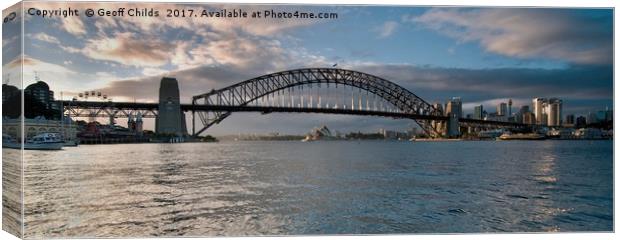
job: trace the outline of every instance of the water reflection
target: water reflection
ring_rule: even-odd
[[[181,236],[229,236],[291,234],[340,234],[529,231],[612,231],[612,143],[603,141],[596,145],[586,145],[571,141],[545,142],[466,142],[441,143],[369,142],[245,142],[206,144],[157,144],[83,146],[56,152],[27,152],[26,173],[26,237],[112,237]]]

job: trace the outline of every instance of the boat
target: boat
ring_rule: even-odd
[[[42,133],[27,139],[23,146],[23,150],[61,150],[65,143],[62,139],[59,134],[55,133]],[[4,148],[21,149],[22,146],[16,139],[9,135],[3,134],[3,138],[2,147]]]
[[[542,134],[536,133],[521,133],[513,134],[509,132],[506,132],[501,135],[496,139],[501,140],[542,140],[546,139],[546,136]]]
[[[463,139],[457,138],[417,138],[416,137],[415,142],[452,142],[463,141]]]
[[[2,148],[21,149],[21,147],[20,143],[18,143],[16,139],[11,136],[7,134],[2,134]]]
[[[24,149],[29,150],[61,150],[65,143],[61,138],[60,134],[56,133],[42,133],[29,138],[28,138],[24,144]]]

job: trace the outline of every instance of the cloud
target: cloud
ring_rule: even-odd
[[[87,32],[84,24],[80,17],[68,17],[66,18],[62,18],[61,23],[61,27],[67,32],[74,35],[78,36],[82,36],[86,34]]]
[[[597,12],[600,16],[593,16],[577,13],[569,9],[472,9],[438,8],[432,9],[417,17],[404,17],[403,21],[415,23],[456,39],[461,42],[477,42],[487,51],[512,57],[525,58],[543,58],[561,60],[579,64],[611,64],[613,60],[613,34],[612,11],[602,9]]]
[[[20,58],[16,58],[7,65],[8,68],[20,68],[23,63],[24,75],[31,71],[43,72],[47,72],[53,74],[61,74],[76,73],[73,71],[68,69],[63,66],[55,64],[42,61],[26,55]]]
[[[533,97],[558,97],[565,100],[580,101],[611,101],[613,94],[611,90],[613,85],[613,72],[611,67],[596,66],[584,67],[572,67],[568,69],[520,69],[516,68],[496,69],[468,69],[431,67],[408,65],[394,65],[362,63],[344,67],[378,76],[397,83],[430,103],[437,101],[442,102],[453,96],[460,96],[469,107],[475,104],[492,104],[512,97],[516,107],[528,103]],[[217,67],[205,66],[179,71],[171,72],[165,75],[176,77],[179,81],[181,94],[183,102],[189,102],[192,96],[228,86],[249,79],[260,76],[266,73],[257,69],[250,71],[231,65]],[[135,97],[152,101],[156,101],[161,76],[157,76],[110,82],[106,87],[99,90],[115,96],[129,98]],[[290,69],[305,65],[300,64],[286,67]],[[567,104],[565,109],[570,109],[571,104]]]
[[[164,74],[169,72],[163,69],[156,68],[152,68],[146,67],[148,68],[144,68],[142,72],[145,76],[155,76]]]
[[[380,35],[377,37],[382,38],[386,38],[392,35],[396,30],[398,26],[398,23],[394,21],[385,21],[381,26],[374,29],[374,31],[378,33]]]
[[[162,76],[176,77],[179,82],[182,102],[190,102],[192,96],[204,93],[214,89],[222,88],[229,85],[266,74],[259,69],[250,70],[231,65],[217,66],[219,67],[207,66],[203,66],[182,70],[166,72],[162,72],[156,75],[151,75],[146,77],[142,77],[112,81],[106,83],[106,85],[95,90],[107,93],[117,99],[131,99],[136,98],[151,102],[157,101],[159,85]]]
[[[613,71],[611,66],[570,67],[566,69],[529,69],[511,68],[489,69],[473,69],[428,67],[408,65],[397,65],[365,64],[352,67],[381,77],[395,82],[408,89],[428,102],[439,101],[443,102],[450,97],[459,96],[466,102],[480,102],[495,99],[530,99],[536,97],[557,97],[565,99],[579,99],[583,100],[592,99],[613,99]]]
[[[2,46],[2,47],[9,46],[13,44],[20,39],[20,35],[15,35],[8,37],[10,36],[6,35],[4,37],[3,35]]]
[[[60,44],[60,42],[56,37],[52,36],[49,35],[42,32],[32,35],[31,36],[31,37],[40,41],[42,41],[54,44]]]
[[[168,49],[174,48],[172,44],[164,42],[155,37],[150,38],[146,40],[137,36],[134,33],[126,32],[124,33],[117,33],[114,37],[89,40],[84,48],[81,52],[85,55],[91,58],[101,60],[113,61],[132,66],[160,66],[167,63],[169,56]]]

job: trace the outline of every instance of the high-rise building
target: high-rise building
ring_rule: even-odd
[[[534,113],[528,111],[528,112],[523,113],[522,118],[522,123],[525,124],[537,124],[536,121]]]
[[[508,116],[508,114],[507,109],[508,111],[507,104],[504,102],[500,103],[497,107],[497,115],[500,116]]]
[[[433,120],[431,123],[432,127],[438,131],[439,132],[444,132],[445,127],[444,123],[446,122],[442,121],[438,121]],[[436,101],[433,105],[433,107],[437,110],[443,115],[445,115],[445,112],[441,103],[437,102]]]
[[[461,98],[459,97],[454,97],[448,101],[446,105],[446,116],[450,116],[453,115],[457,118],[462,118],[463,115],[462,110],[462,105]]]
[[[548,102],[546,110],[547,110],[547,125],[550,126],[561,126],[562,122],[562,100],[555,98],[550,98]]]
[[[566,118],[564,124],[567,125],[574,125],[575,123],[575,115],[571,114],[567,115],[566,114]]]
[[[433,105],[434,108],[443,114],[445,113],[443,107],[443,105],[441,103],[437,102],[436,101]]]
[[[512,99],[509,99],[508,106],[508,116],[511,117],[512,115],[512,103],[513,105]]]
[[[480,106],[475,106],[474,109],[474,114],[473,118],[476,119],[480,120],[484,119],[483,110],[484,112],[483,107],[483,105],[478,105]]]
[[[542,124],[540,125],[546,124],[546,111],[543,109],[546,108],[546,99],[542,98],[534,98],[532,102],[533,110],[535,117],[536,124]]]
[[[598,122],[603,122],[612,121],[613,119],[613,111],[607,108],[604,110],[597,111],[596,115],[597,117]]]
[[[521,107],[517,113],[515,114],[515,118],[516,122],[521,123],[525,122],[524,121],[524,114],[530,112],[529,110],[529,106],[527,105],[523,105],[525,106],[521,106]]]
[[[586,120],[586,124],[593,124],[598,123],[598,121],[597,117],[595,113],[590,113],[592,112],[588,113]]]
[[[587,124],[586,117],[582,116],[580,116],[576,118],[576,120],[575,127],[580,128],[582,128],[586,126]]]
[[[37,82],[28,86],[24,89],[24,94],[25,96],[29,96],[48,106],[53,100],[54,102],[54,92],[49,90],[49,87],[45,82],[41,81],[37,81]]]
[[[2,101],[3,103],[7,101],[9,99],[13,97],[18,96],[21,94],[20,90],[16,87],[11,85],[5,84],[3,84],[2,87]]]

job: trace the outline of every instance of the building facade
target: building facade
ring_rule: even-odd
[[[549,126],[561,126],[562,124],[562,100],[556,98],[552,98],[548,100],[547,107],[546,106],[547,124]]]
[[[484,112],[483,107],[483,105],[478,105],[480,106],[475,106],[474,109],[474,114],[473,118],[476,119],[480,120],[484,119],[483,110]]]
[[[534,98],[532,102],[533,111],[535,118],[536,125],[537,124],[542,125],[546,124],[546,114],[544,108],[546,108],[546,101],[548,101],[544,98]]]
[[[77,140],[77,125],[69,119],[65,119],[64,123],[60,121],[53,120],[49,120],[36,118],[37,119],[24,119],[24,135],[26,139],[30,138],[43,133],[60,133],[66,141]],[[21,140],[20,135],[21,127],[21,123],[20,119],[3,119],[2,128],[3,134],[7,134],[18,140]]]
[[[504,101],[497,106],[497,115],[500,116],[508,116],[508,108],[506,103]]]
[[[446,105],[446,112],[445,110],[446,116],[454,116],[457,118],[461,118],[463,117],[462,106],[462,102],[460,97],[454,97],[449,100],[448,101]]]

